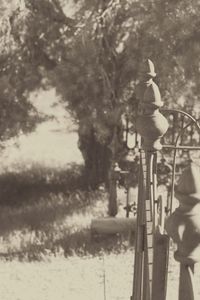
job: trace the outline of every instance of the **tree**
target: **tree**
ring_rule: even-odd
[[[167,106],[177,106],[179,97],[184,94],[186,98],[192,93],[194,100],[199,91],[199,72],[198,68],[199,62],[199,43],[195,35],[199,27],[199,4],[193,0],[189,5],[187,1],[118,1],[91,1],[87,0],[75,16],[79,21],[76,37],[72,42],[72,51],[64,54],[62,61],[53,71],[53,75],[58,91],[68,103],[68,107],[73,111],[80,124],[80,146],[85,158],[88,178],[93,180],[92,186],[96,187],[98,183],[107,179],[103,174],[108,174],[111,158],[116,159],[109,148],[116,127],[120,127],[120,115],[130,103],[135,104],[144,91],[144,85],[138,86],[138,80],[142,80],[146,58],[150,58],[155,64],[159,77],[159,86]],[[100,172],[95,164],[101,167]],[[190,57],[194,57],[192,63]]]
[[[22,131],[25,132],[32,130],[36,124],[44,119],[44,116],[39,115],[35,108],[29,101],[29,93],[40,87],[48,88],[49,84],[45,73],[54,68],[59,60],[59,47],[64,47],[64,41],[61,41],[62,37],[62,31],[68,31],[68,24],[70,21],[64,14],[57,1],[50,1],[46,0],[40,1],[20,1],[16,2],[11,0],[7,2],[0,0],[0,6],[4,12],[0,17],[1,26],[0,33],[0,86],[1,90],[0,109],[0,139],[3,140],[15,135]]]
[[[9,41],[11,45],[8,52],[0,57],[4,76],[9,77],[15,94],[24,95],[39,86],[53,85],[77,120],[79,124],[80,147],[85,159],[86,169],[86,176],[92,188],[97,187],[99,183],[108,182],[108,175],[112,160],[119,159],[121,151],[121,129],[120,118],[125,109],[132,112],[144,90],[143,85],[138,85],[138,81],[143,79],[145,61],[148,57],[155,63],[161,93],[167,105],[177,106],[179,97],[184,95],[186,101],[196,102],[200,87],[199,78],[199,36],[200,4],[196,1],[177,0],[149,1],[125,0],[88,0],[76,1],[77,9],[72,19],[66,16],[64,12],[64,1],[52,0],[24,0],[24,10],[17,9],[9,16]],[[110,146],[117,131],[119,139],[114,152],[110,150]],[[7,30],[1,36],[6,37]]]
[[[0,21],[1,25],[0,34],[0,85],[1,94],[0,101],[0,140],[4,140],[14,136],[22,131],[26,132],[32,129],[38,121],[41,121],[41,116],[39,116],[37,112],[31,104],[31,103],[27,101],[26,89],[23,78],[25,78],[24,74],[21,74],[18,72],[20,68],[17,67],[17,63],[22,66],[23,62],[22,56],[16,47],[12,34],[12,29],[10,25],[11,20],[9,19],[7,10],[6,9],[5,2],[1,0],[0,7],[4,13],[1,17]]]

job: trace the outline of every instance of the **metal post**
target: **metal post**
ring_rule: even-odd
[[[179,180],[178,186],[175,195],[179,202],[179,206],[169,218],[166,223],[166,229],[169,235],[177,245],[177,250],[174,255],[175,259],[180,263],[179,298],[179,300],[196,300],[200,298],[196,294],[193,281],[194,273],[194,267],[195,263],[200,261],[200,167],[192,163],[184,170],[184,171]]]
[[[152,298],[154,294],[154,288],[160,284],[160,277],[162,280],[162,275],[158,276],[157,271],[153,270],[153,264],[156,259],[153,250],[159,245],[153,235],[157,226],[157,209],[156,188],[157,182],[156,177],[157,151],[162,149],[162,146],[160,142],[161,137],[164,135],[168,128],[168,123],[164,116],[159,112],[159,108],[163,105],[158,87],[153,80],[156,75],[153,63],[148,59],[148,68],[145,79],[147,87],[143,98],[140,102],[140,112],[136,121],[136,126],[137,132],[141,135],[143,140],[140,162],[140,172],[138,198],[137,226],[136,233],[135,267],[132,299],[135,300],[164,300],[163,295],[159,295],[159,298]]]

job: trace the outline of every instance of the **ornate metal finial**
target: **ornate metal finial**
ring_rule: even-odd
[[[176,190],[175,196],[179,201],[179,207],[175,211],[168,219],[166,223],[166,230],[169,235],[177,245],[177,250],[174,255],[175,259],[181,263],[180,275],[179,294],[179,299],[184,300],[191,300],[198,299],[195,296],[193,281],[194,264],[200,260],[200,167],[192,163],[184,170],[184,171],[179,181],[178,186]]]
[[[143,137],[144,143],[143,145],[144,149],[153,150],[159,150],[163,147],[160,143],[160,139],[168,129],[168,123],[165,117],[159,112],[159,108],[163,106],[163,102],[161,100],[160,92],[158,86],[153,80],[156,75],[152,61],[148,59],[148,71],[145,73],[147,74],[146,89],[143,97],[140,101],[140,112],[138,117],[136,121],[136,127],[139,134]]]

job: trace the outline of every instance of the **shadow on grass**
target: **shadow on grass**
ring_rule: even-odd
[[[100,193],[84,190],[83,167],[72,163],[68,168],[62,170],[53,168],[49,168],[38,165],[33,165],[29,170],[21,170],[17,167],[13,170],[5,170],[0,176],[0,233],[3,233],[27,227],[31,230],[41,229],[45,226],[72,214],[72,213],[82,211],[100,197]]]
[[[37,203],[34,199],[32,203],[25,204],[18,207],[2,206],[0,210],[0,234],[11,232],[11,231],[23,229],[25,227],[31,230],[42,230],[54,223],[58,221],[59,222],[68,217],[72,216],[73,213],[80,213],[84,214],[88,207],[92,206],[98,199],[102,197],[102,193],[98,192],[93,192],[81,191],[77,190],[67,195],[64,193],[60,193],[56,194],[52,193],[46,193],[41,199],[37,199]]]
[[[103,252],[104,253],[109,253],[113,252],[117,253],[131,248],[129,247],[133,245],[134,235],[130,232],[125,233],[121,234],[97,235],[93,235],[89,229],[86,229],[75,233],[69,236],[65,236],[65,238],[59,241],[57,241],[61,246],[64,250],[65,256],[74,254],[79,255],[99,255]]]
[[[92,236],[90,229],[84,229],[71,234],[67,234],[61,239],[55,240],[54,242],[48,241],[42,245],[31,244],[17,251],[10,250],[5,253],[0,253],[0,259],[9,260],[17,259],[21,261],[42,261],[54,257],[61,257],[66,258],[72,256],[77,256],[81,257],[90,256],[99,256],[112,253],[119,253],[124,252],[128,250],[133,249],[134,245],[134,235],[133,233],[105,235]]]
[[[50,256],[57,256],[61,255],[65,257],[72,255],[99,255],[103,252],[117,252],[130,247],[130,235],[94,236],[91,235],[90,224],[91,219],[95,217],[101,217],[106,214],[107,206],[107,193],[100,191],[90,191],[84,190],[83,169],[78,165],[73,164],[65,170],[46,168],[36,165],[27,170],[21,170],[17,168],[14,170],[8,170],[0,175],[0,257],[4,259],[35,260],[42,260]]]
[[[0,175],[0,206],[4,205],[15,206],[20,206],[24,204],[40,201],[41,196],[44,196],[48,193],[52,193],[56,194],[62,192],[68,196],[71,192],[77,189],[85,190],[85,185],[83,173],[83,166],[74,163],[68,165],[65,169],[45,167],[38,164],[33,164],[27,169],[23,167],[17,165],[13,168],[4,170]]]

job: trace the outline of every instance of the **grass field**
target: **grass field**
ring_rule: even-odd
[[[60,107],[57,111],[58,121],[54,120],[39,125],[35,132],[27,136],[21,136],[17,139],[8,141],[0,159],[1,166],[0,175],[0,202],[1,206],[0,215],[0,299],[6,300],[39,299],[120,299],[130,297],[133,267],[133,253],[126,238],[115,236],[109,239],[93,238],[90,231],[90,223],[92,218],[107,215],[107,196],[103,191],[88,192],[81,189],[80,181],[82,169],[81,165],[83,161],[81,154],[77,147],[78,138],[76,132],[76,126]],[[119,290],[118,269],[120,273],[123,267],[123,277]],[[43,103],[40,107],[43,111],[47,110],[49,104]]]
[[[134,249],[129,236],[95,237],[90,234],[90,222],[93,217],[107,216],[107,194],[102,191],[90,192],[81,190],[82,158],[77,146],[77,140],[76,127],[61,109],[58,113],[61,122],[53,121],[39,125],[36,131],[28,136],[21,136],[17,141],[10,140],[0,158],[1,167],[0,174],[0,275],[0,300],[62,300],[66,299],[75,300],[111,300],[130,299],[132,291]],[[178,273],[178,265],[173,259],[170,252],[169,284],[167,300],[177,300]],[[197,266],[197,276],[195,280],[200,280],[200,270]],[[43,109],[46,110],[45,103]],[[14,146],[15,141],[18,146]]]

